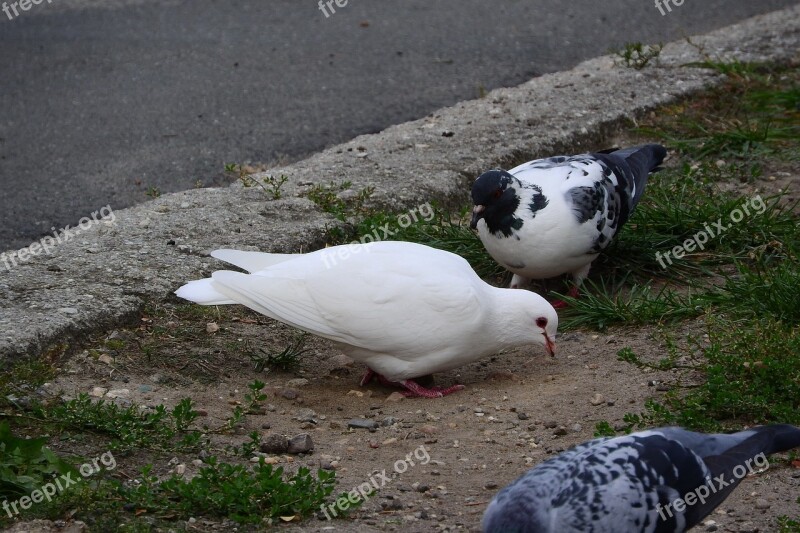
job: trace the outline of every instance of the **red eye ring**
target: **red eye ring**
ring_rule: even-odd
[[[503,192],[501,189],[497,189],[494,193],[494,198],[499,198],[502,196]]]
[[[546,318],[542,317],[540,317],[536,319],[536,325],[539,327],[544,328],[546,327],[548,322]]]

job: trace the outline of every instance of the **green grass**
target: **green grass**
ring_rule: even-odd
[[[197,415],[189,398],[180,401],[172,410],[160,405],[150,410],[138,406],[124,407],[83,394],[67,400],[55,395],[39,398],[33,395],[52,374],[52,369],[44,364],[25,361],[7,369],[0,382],[0,416],[9,420],[0,422],[0,496],[14,500],[42,486],[58,475],[76,471],[69,460],[62,459],[45,446],[51,437],[21,438],[11,432],[57,435],[61,445],[90,442],[85,436],[93,435],[92,445],[122,455],[148,450],[160,456],[182,452],[220,452],[212,447],[207,435],[232,432],[244,423],[248,414],[263,412],[261,405],[267,398],[263,391],[266,383],[256,380],[248,385],[242,406],[236,406],[228,420],[219,428],[193,428]],[[255,430],[241,446],[227,446],[221,452],[244,463],[226,462],[210,456],[197,475],[188,480],[174,474],[166,479],[155,476],[150,464],[133,480],[121,481],[111,472],[85,479],[77,476],[81,483],[20,514],[22,518],[58,518],[68,513],[86,521],[98,531],[151,531],[152,519],[169,525],[179,518],[204,517],[214,520],[230,519],[243,524],[269,525],[277,517],[307,517],[325,503],[335,487],[335,473],[321,470],[315,474],[302,467],[292,474],[262,462],[253,465],[247,461],[260,444],[260,434]],[[1,516],[0,524],[8,523],[7,516]]]
[[[638,366],[648,366],[663,370],[671,368],[678,368],[676,381],[663,399],[647,402],[644,412],[632,417],[636,426],[643,427],[672,424],[709,431],[739,428],[744,425],[778,422],[800,425],[800,349],[800,328],[772,318],[731,319],[726,317],[707,319],[707,341],[690,338],[688,344],[679,353],[689,361],[677,366],[678,353],[656,365],[644,365],[630,349],[620,351],[620,358]]]
[[[740,159],[770,155],[782,152],[786,155],[794,152],[795,159],[800,136],[800,124],[797,117],[800,92],[796,68],[782,67],[737,62],[725,63],[708,60],[691,66],[714,69],[728,77],[721,86],[681,104],[666,108],[654,125],[644,124],[641,132],[666,139],[669,145],[692,157],[722,157]]]
[[[146,466],[131,480],[121,481],[110,476],[108,472],[86,479],[55,497],[52,502],[34,506],[24,517],[60,517],[68,514],[86,521],[92,531],[152,531],[159,526],[166,529],[174,528],[177,520],[205,519],[217,522],[232,520],[249,532],[255,526],[260,526],[258,530],[286,519],[306,518],[319,510],[328,500],[336,486],[335,473],[320,470],[315,473],[301,466],[295,473],[285,472],[282,467],[274,467],[261,461],[253,466],[227,463],[212,456],[206,459],[195,476],[188,479],[174,474],[166,477],[156,476],[151,466]],[[8,522],[4,517],[0,517],[0,523]]]
[[[159,517],[167,517],[171,520],[202,516],[213,518],[227,518],[240,523],[263,523],[279,517],[306,517],[318,510],[333,492],[335,485],[335,473],[319,469],[315,477],[307,468],[302,467],[291,476],[285,474],[282,467],[274,468],[262,460],[252,468],[218,461],[211,457],[191,481],[175,475],[161,481],[147,469],[140,475],[140,483],[135,486],[118,484],[113,488],[116,495],[127,503],[127,507]]]
[[[661,139],[679,151],[680,165],[652,176],[640,206],[609,251],[596,262],[586,294],[573,301],[562,322],[567,327],[605,328],[615,325],[657,325],[665,355],[657,360],[641,357],[628,347],[619,351],[618,358],[646,371],[668,371],[668,391],[646,401],[641,410],[624,415],[626,431],[660,425],[675,424],[702,431],[740,430],[743,426],[770,423],[800,424],[800,267],[800,237],[797,202],[789,202],[785,194],[753,196],[735,192],[743,184],[754,186],[764,171],[789,164],[796,173],[800,138],[800,115],[798,111],[798,70],[766,66],[707,62],[697,66],[715,69],[729,77],[722,87],[661,111],[642,131],[655,140]],[[698,249],[664,268],[655,261],[654,251],[667,252],[718,219],[728,227]],[[676,325],[699,319],[706,335],[700,338],[675,333]],[[596,427],[597,436],[617,434],[610,423],[601,420]],[[735,224],[730,214],[748,204],[751,213]],[[781,531],[796,531],[797,522],[784,516]]]
[[[121,407],[114,403],[103,400],[94,400],[85,394],[81,394],[75,399],[35,405],[31,411],[30,416],[45,426],[52,427],[62,434],[66,432],[89,433],[103,436],[109,439],[109,448],[113,450],[128,450],[136,448],[173,450],[184,449],[193,449],[197,447],[200,435],[197,431],[188,431],[189,426],[197,416],[190,399],[186,398],[180,401],[171,411],[161,404],[150,410],[144,410],[137,406]]]

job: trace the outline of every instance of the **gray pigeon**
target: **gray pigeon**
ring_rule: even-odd
[[[619,150],[534,160],[507,171],[491,170],[479,175],[472,188],[473,212],[471,227],[476,230],[487,251],[496,261],[514,274],[510,288],[521,288],[532,279],[544,279],[570,273],[574,281],[569,294],[575,297],[595,258],[609,243],[630,216],[641,197],[649,174],[657,169],[666,155],[666,148],[655,143]],[[555,307],[564,307],[563,302],[557,302]]]
[[[730,434],[702,434],[675,427],[659,428],[614,438],[599,438],[577,446],[536,466],[499,492],[487,508],[483,520],[483,533],[658,532],[682,532],[698,524],[728,496],[746,474],[768,466],[767,455],[800,446],[800,429],[789,425],[770,425]]]

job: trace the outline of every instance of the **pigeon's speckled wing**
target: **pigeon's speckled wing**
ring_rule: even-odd
[[[760,453],[768,454],[800,446],[800,429],[785,424],[762,427],[729,435],[707,435],[676,428],[660,428],[615,438],[602,438],[587,442],[537,466],[500,491],[484,514],[483,529],[485,533],[538,532],[565,533],[591,531],[596,533],[624,531],[629,532],[681,532],[696,525],[727,497],[741,479],[733,474],[739,466],[743,467]],[[705,499],[694,498],[691,504],[678,509],[672,505],[677,499],[705,492]],[[714,480],[720,475],[728,485],[721,488]]]

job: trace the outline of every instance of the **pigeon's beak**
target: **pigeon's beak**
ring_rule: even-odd
[[[485,206],[481,205],[477,205],[473,208],[473,212],[470,225],[471,229],[476,229],[478,221],[484,216],[482,214],[485,210]]]
[[[547,351],[551,356],[555,356],[555,343],[545,331],[543,334],[545,338],[545,346]]]

